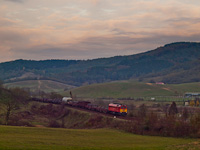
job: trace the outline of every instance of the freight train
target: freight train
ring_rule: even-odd
[[[43,99],[37,98],[32,98],[32,101],[36,101],[46,103],[60,104],[62,103],[69,106],[74,107],[76,107],[86,109],[93,111],[96,111],[102,113],[107,113],[115,115],[126,116],[127,114],[127,106],[122,104],[114,103],[110,103],[107,108],[105,107],[94,104],[90,103],[92,102],[86,101],[75,101],[69,98],[68,100],[65,96],[63,99],[49,99],[41,98]]]

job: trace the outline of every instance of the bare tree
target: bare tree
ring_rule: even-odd
[[[178,110],[175,102],[172,102],[172,103],[169,108],[168,113],[170,116],[173,116],[177,114],[178,112]]]
[[[146,106],[147,105],[143,104],[139,106],[138,115],[140,118],[141,116],[141,119],[145,118],[147,114],[147,110],[148,111]]]
[[[51,92],[49,95],[49,98],[54,99],[61,99],[62,97],[63,96],[55,92]]]
[[[28,99],[28,94],[24,91],[18,88],[10,89],[10,90],[3,88],[1,88],[0,91],[0,104],[1,108],[5,113],[5,125],[7,125],[11,114],[13,110],[17,109],[18,107],[19,109],[20,104],[24,104],[25,100]]]
[[[186,121],[189,117],[189,115],[188,110],[185,106],[182,113],[182,119]]]

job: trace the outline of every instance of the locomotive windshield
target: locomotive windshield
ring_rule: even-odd
[[[126,109],[126,106],[121,106],[121,109]]]

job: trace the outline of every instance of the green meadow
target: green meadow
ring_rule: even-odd
[[[182,96],[187,92],[199,92],[200,87],[200,83],[198,82],[193,83],[177,84],[172,84],[158,85],[154,83],[145,83],[128,80],[126,81],[120,81],[105,83],[88,85],[72,89],[72,92],[79,97],[102,98],[100,97],[109,98],[109,97],[116,98],[122,98],[129,97],[133,98],[138,97],[145,97],[166,96]],[[70,92],[69,91],[68,92],[64,92],[61,94],[66,95]]]
[[[47,128],[24,127],[0,126],[0,149],[6,150],[10,149],[17,150],[48,150],[46,149],[54,150],[52,149],[61,150],[103,150],[101,149],[108,150],[119,150],[123,149],[130,150],[191,150],[198,150],[200,147],[200,139],[191,139],[173,138],[152,136],[148,136],[136,135],[115,130],[107,129],[69,129]]]
[[[96,84],[78,87],[76,88],[73,86],[57,82],[49,80],[29,80],[25,81],[21,81],[10,83],[5,83],[4,86],[10,88],[14,87],[27,88],[33,91],[55,92],[57,92],[63,95],[64,96],[69,96],[69,90],[66,89],[70,89],[73,93],[75,95],[78,97],[97,98],[111,98],[109,97],[116,98],[126,98],[130,97],[132,98],[143,97],[176,96],[182,96],[187,92],[199,92],[200,86],[200,82],[191,83],[177,84],[172,84],[158,85],[156,84],[139,82],[131,80],[121,81],[112,82]]]

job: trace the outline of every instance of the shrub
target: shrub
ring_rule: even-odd
[[[58,121],[53,120],[50,121],[48,126],[51,127],[58,128],[62,126],[57,122]]]
[[[87,127],[98,128],[103,127],[104,126],[103,121],[103,116],[99,115],[92,115],[92,116],[88,121],[86,124]]]

